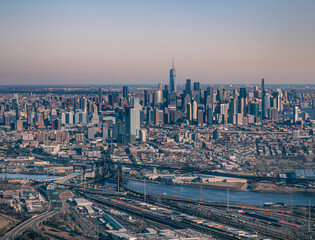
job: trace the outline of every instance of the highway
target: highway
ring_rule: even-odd
[[[41,188],[39,189],[42,194],[49,202],[49,210],[45,212],[28,219],[18,225],[3,236],[2,240],[13,240],[20,236],[28,229],[33,227],[37,225],[43,221],[53,216],[58,213],[62,205],[57,194],[51,193],[52,192],[47,192]]]
[[[3,240],[13,240],[20,236],[21,235],[29,228],[40,223],[41,222],[53,216],[58,213],[59,210],[57,208],[56,210],[50,211],[45,212],[29,219],[23,222],[16,227],[14,228],[5,235],[2,239]]]

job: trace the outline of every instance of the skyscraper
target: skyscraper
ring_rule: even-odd
[[[129,91],[128,86],[123,86],[123,98],[127,98],[128,96]]]
[[[188,103],[187,104],[187,117],[188,121],[190,121],[191,123],[192,119],[192,106],[190,102]]]
[[[129,138],[129,142],[135,142],[139,137],[140,132],[139,131],[141,130],[140,125],[140,107],[139,100],[138,98],[134,98],[132,107],[127,107],[126,110],[126,133],[128,134]]]
[[[298,106],[294,106],[293,109],[293,122],[295,123],[299,122],[298,121],[299,107]]]
[[[265,88],[264,81],[263,77],[261,81],[262,97],[262,112],[261,117],[262,119],[266,119],[266,117],[268,110],[265,105],[266,100],[265,95]]]
[[[185,89],[185,93],[187,94],[191,94],[191,79],[186,79]]]
[[[94,124],[99,124],[99,117],[96,105],[94,103],[93,105],[93,111],[91,120],[91,124],[96,125]]]
[[[263,93],[265,91],[264,78],[262,78],[261,83],[261,89]]]
[[[194,122],[197,121],[197,114],[198,108],[197,110],[198,105],[196,101],[194,99],[192,106],[192,117]]]
[[[170,70],[170,85],[169,83],[170,87],[170,92],[175,92],[177,91],[176,80],[176,69],[174,67],[174,62],[173,60],[172,67]]]
[[[265,92],[263,94],[262,109],[262,119],[267,119],[268,117],[268,110],[270,107],[270,94]]]
[[[156,106],[161,103],[163,102],[163,97],[162,84],[159,83],[158,86],[158,91],[155,91],[154,94],[153,103],[154,101],[154,106]]]
[[[99,87],[99,103],[103,102],[102,101],[102,89],[103,88]]]

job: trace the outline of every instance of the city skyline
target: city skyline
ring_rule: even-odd
[[[312,65],[315,60],[314,26],[315,18],[313,12],[315,5],[314,1],[278,1],[202,1],[192,2],[186,1],[132,2],[120,1],[116,2],[100,1],[89,3],[81,1],[57,2],[52,3],[36,1],[30,1],[23,3],[16,1],[5,1],[1,3],[0,18],[0,28],[2,32],[2,42],[0,46],[0,85],[55,84],[150,84],[158,82],[165,84],[169,82],[169,70],[172,59],[176,60],[177,84],[184,84],[187,78],[202,84],[246,84],[257,82],[263,77],[270,83],[281,84],[291,84],[295,83],[310,84],[314,82],[315,71]]]

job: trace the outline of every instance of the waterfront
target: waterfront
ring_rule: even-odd
[[[150,183],[146,183],[146,192],[152,194],[165,194],[171,196],[177,196],[198,199],[202,198],[203,200],[216,201],[227,201],[227,191],[221,190],[203,189],[191,187],[161,184]],[[248,191],[241,192],[239,191],[229,191],[229,201],[239,203],[246,204],[261,205],[267,202],[280,202],[289,205],[290,203],[290,194],[282,194],[260,193]],[[292,194],[291,197],[292,201],[292,205],[303,205],[307,206],[310,200],[313,207],[315,204],[315,196]],[[138,191],[144,191],[144,182],[128,180],[127,187],[133,190]]]
[[[146,182],[146,192],[150,194],[157,194],[173,196],[177,196],[198,199],[202,198],[203,200],[216,201],[227,201],[227,191],[223,190],[203,189],[193,187],[173,185],[150,183]],[[239,203],[246,204],[261,205],[267,202],[280,202],[289,205],[290,203],[290,194],[284,194],[262,193],[247,191],[229,191],[229,201]],[[3,178],[12,179],[42,180],[57,178],[60,176],[35,175],[20,174],[5,173]],[[310,200],[313,207],[315,205],[315,196],[295,194],[291,194],[292,205],[308,205]],[[128,180],[126,185],[130,189],[143,192],[144,190],[144,182],[136,181],[132,180]],[[107,185],[116,185],[111,183],[104,183]]]
[[[304,112],[305,112],[309,114],[309,118],[312,120],[314,120],[314,110],[311,108],[307,108],[309,109],[300,109],[300,113],[301,112],[299,115],[299,117],[302,117],[302,114],[301,113]],[[288,119],[288,118],[292,119],[293,114],[292,113],[288,113],[286,114],[279,114],[279,118],[282,119]]]

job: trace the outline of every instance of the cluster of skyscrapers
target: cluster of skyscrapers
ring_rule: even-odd
[[[173,63],[170,72],[169,85],[158,84],[156,91],[147,87],[141,95],[140,91],[129,93],[129,87],[124,86],[122,92],[108,92],[103,95],[102,88],[98,88],[98,94],[91,95],[61,96],[49,95],[39,102],[19,104],[19,99],[16,93],[11,101],[11,107],[5,104],[0,104],[0,110],[3,115],[3,124],[7,125],[11,124],[13,129],[18,130],[35,128],[42,129],[49,127],[54,130],[59,130],[63,127],[75,125],[80,125],[88,127],[87,136],[90,140],[97,136],[121,142],[135,142],[138,138],[145,139],[146,129],[141,130],[141,126],[150,125],[175,124],[182,125],[217,124],[235,124],[239,125],[255,123],[266,120],[277,121],[278,113],[282,111],[284,101],[293,103],[296,98],[296,90],[286,91],[279,89],[267,90],[263,78],[260,89],[258,86],[249,88],[243,87],[230,87],[226,88],[209,86],[202,88],[199,82],[193,82],[187,78],[183,89],[177,90],[176,77],[176,70]],[[298,106],[293,106],[293,123],[299,123],[299,110]],[[47,107],[49,102],[51,106]]]

